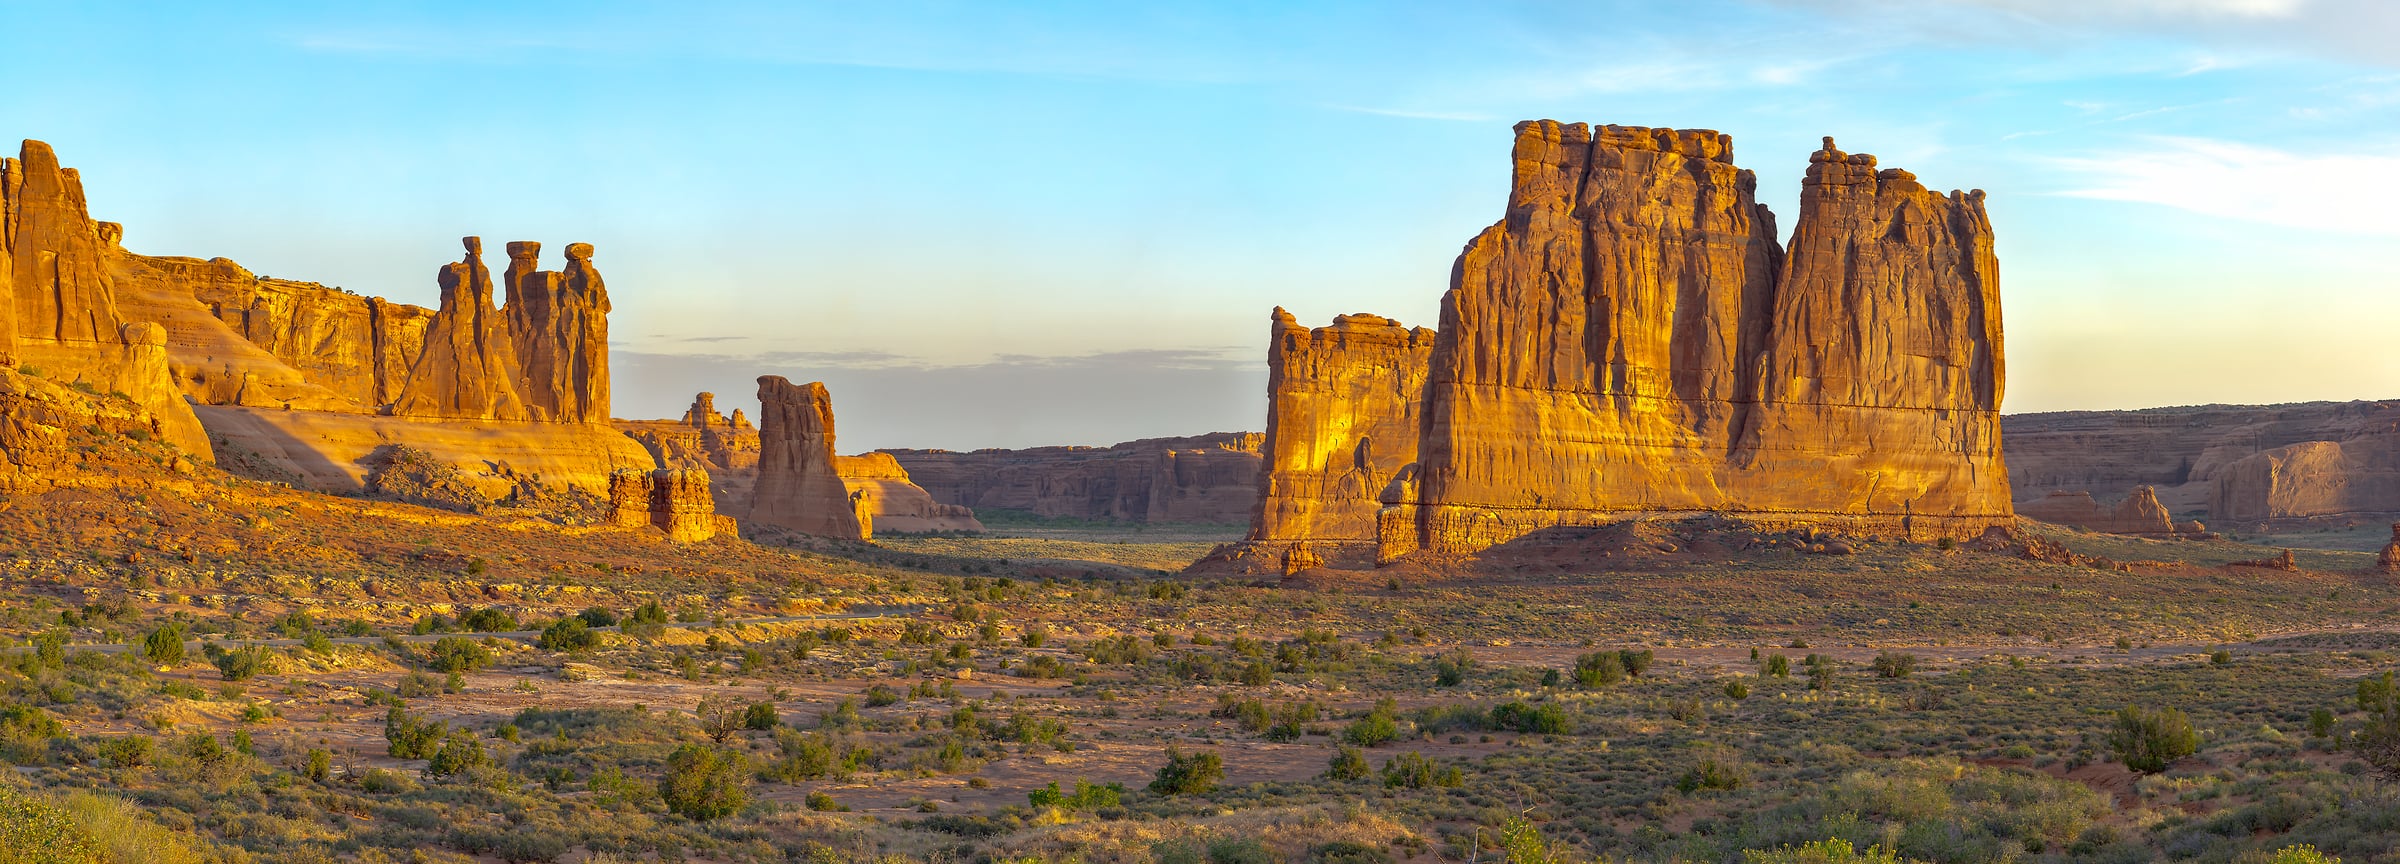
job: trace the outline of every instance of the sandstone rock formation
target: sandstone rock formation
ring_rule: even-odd
[[[877,532],[922,533],[941,531],[982,531],[983,527],[970,508],[938,502],[922,488],[913,483],[909,474],[890,453],[871,452],[862,455],[836,457],[837,471],[847,490],[860,505],[862,532],[870,536]]]
[[[759,421],[760,455],[758,473],[749,519],[752,524],[778,527],[805,534],[848,539],[864,539],[855,504],[836,470],[834,420],[829,394],[821,383],[794,385],[780,376],[762,376],[759,380],[760,417]]]
[[[687,543],[704,541],[721,533],[720,518],[716,512],[707,472],[697,470],[659,469],[650,471],[624,470],[612,475],[609,489],[613,522],[622,527],[655,527],[674,541]]]
[[[110,270],[119,288],[119,304],[129,318],[157,323],[166,329],[171,376],[183,395],[200,404],[368,413],[395,400],[421,350],[432,310],[357,295],[318,284],[260,277],[229,260],[147,256],[129,252],[119,245],[110,248]]]
[[[467,255],[462,261],[443,266],[437,276],[441,291],[440,307],[428,325],[425,347],[392,409],[395,415],[430,418],[511,421],[528,421],[534,418],[521,385],[521,366],[509,326],[494,303],[494,285],[488,268],[483,264],[481,239],[471,236],[462,239]]]
[[[1357,556],[1369,542],[1381,562],[1418,550],[1465,555],[1552,526],[1600,524],[1644,513],[1706,511],[1915,537],[1971,536],[2012,518],[1998,439],[2002,368],[1996,258],[1980,192],[1936,195],[1899,169],[1877,170],[1873,157],[1826,147],[1812,156],[1789,255],[1777,242],[1772,214],[1753,200],[1755,177],[1732,164],[1730,139],[1715,132],[1535,122],[1518,125],[1507,215],[1469,243],[1456,262],[1425,370],[1413,466],[1369,459],[1386,483],[1374,532],[1360,530],[1355,492],[1311,493],[1297,479],[1334,469],[1359,435],[1338,418],[1389,418],[1390,407],[1355,404],[1354,365],[1338,362],[1278,373],[1269,434],[1278,455],[1247,554],[1313,537],[1309,554]],[[1298,327],[1278,315],[1273,363],[1285,360]]]
[[[2051,489],[2110,495],[2138,485],[2156,485],[2161,503],[2180,516],[2202,514],[2212,526],[2262,530],[2389,522],[2400,515],[2400,400],[2261,406],[2216,405],[2105,412],[2060,412],[2009,416],[2005,422],[2013,484],[2021,500]]]
[[[1020,511],[1040,516],[1142,523],[1237,523],[1249,520],[1257,502],[1262,435],[1255,433],[1215,433],[1182,438],[1143,439],[1102,448],[1072,446],[970,451],[887,449],[916,483],[942,504]]]
[[[2400,523],[2395,523],[2392,527],[2392,535],[2390,540],[2380,551],[2378,555],[2378,569],[2385,573],[2400,573]]]
[[[213,459],[205,432],[169,380],[164,331],[155,324],[125,319],[117,307],[115,282],[106,268],[106,250],[113,246],[114,225],[94,222],[89,216],[80,177],[74,169],[62,168],[48,144],[26,139],[17,158],[0,162],[0,247],[0,365],[15,361],[25,372],[131,399],[157,426],[157,434],[200,461]]]
[[[539,243],[518,240],[507,245],[510,261],[506,275],[508,332],[519,351],[534,419],[547,422],[605,423],[610,419],[606,315],[611,308],[603,281],[591,262],[592,244],[569,244],[565,272],[538,271]]]
[[[2196,522],[2176,524],[2157,496],[2153,487],[2141,486],[2112,508],[2103,508],[2088,491],[2055,491],[2041,499],[2017,503],[2016,512],[2018,516],[2097,532],[2159,538],[2204,535],[2206,530]]]
[[[1319,548],[1336,553],[1374,548],[1382,493],[1417,456],[1419,411],[1436,334],[1428,328],[1407,328],[1390,319],[1365,314],[1339,316],[1331,326],[1312,330],[1301,326],[1285,309],[1274,310],[1268,367],[1268,432],[1264,439],[1260,497],[1250,530],[1252,539],[1314,545],[1283,567],[1292,573],[1323,562]]]

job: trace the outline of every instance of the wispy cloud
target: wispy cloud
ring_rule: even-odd
[[[2219,217],[2301,228],[2400,237],[2400,214],[2388,202],[2400,197],[2400,156],[2364,153],[2303,153],[2223,140],[2182,137],[2148,137],[2149,148],[2050,160],[2057,166],[2084,178],[2084,185],[2054,193],[2069,197],[2149,203]]]

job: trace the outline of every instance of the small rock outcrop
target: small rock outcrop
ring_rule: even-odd
[[[2378,569],[2385,573],[2400,573],[2400,523],[2395,523],[2392,527],[2392,534],[2391,538],[2378,554]]]
[[[909,474],[890,453],[871,452],[856,456],[840,456],[835,459],[837,471],[849,493],[860,503],[862,533],[871,536],[876,532],[923,533],[942,531],[982,531],[984,527],[970,508],[938,502],[923,489],[912,482]]]
[[[773,526],[804,534],[845,539],[864,539],[855,505],[836,468],[834,418],[828,392],[820,382],[796,386],[781,376],[762,376],[759,380],[760,417],[759,422],[760,456],[749,520],[754,525]]]
[[[2151,486],[2141,486],[2112,508],[2103,508],[2089,492],[2055,491],[2041,499],[2017,504],[2018,516],[2097,532],[2156,538],[2164,538],[2206,535],[2205,529],[2196,520],[2179,525],[2175,523]]]
[[[427,327],[425,347],[392,409],[394,414],[407,417],[525,422],[534,419],[520,383],[522,369],[508,323],[494,304],[494,282],[483,261],[480,237],[464,237],[465,259],[443,266],[438,274],[442,303]]]
[[[698,470],[659,469],[650,471],[624,470],[612,475],[609,489],[613,523],[622,527],[655,527],[676,542],[700,542],[726,532],[714,504],[707,472]]]

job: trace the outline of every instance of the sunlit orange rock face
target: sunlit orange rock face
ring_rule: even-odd
[[[30,374],[104,393],[122,393],[147,412],[160,435],[198,459],[207,460],[211,454],[205,430],[169,380],[165,331],[155,324],[125,317],[118,307],[116,282],[106,264],[119,226],[90,219],[79,173],[61,166],[51,148],[41,141],[25,140],[16,159],[0,160],[0,252],[0,348],[0,364],[14,363]]]
[[[795,385],[780,376],[762,376],[759,380],[760,417],[758,422],[760,446],[758,473],[749,519],[752,524],[778,527],[803,534],[861,540],[864,535],[853,500],[836,469],[834,419],[829,393],[821,383]]]
[[[1308,332],[1278,313],[1271,357],[1270,472],[1251,540],[1359,555],[1368,543],[1382,562],[1413,552],[1468,554],[1550,526],[1596,524],[1648,513],[1712,512],[1913,537],[1968,535],[2012,518],[1997,418],[2003,380],[1997,265],[1981,192],[1935,194],[1898,169],[1877,170],[1873,157],[1826,147],[1811,157],[1790,252],[1778,244],[1773,215],[1754,200],[1755,176],[1733,165],[1730,138],[1713,132],[1538,122],[1518,125],[1507,214],[1469,243],[1456,262],[1418,392],[1410,404],[1394,337],[1356,338],[1360,315]],[[1376,530],[1362,533],[1357,487],[1381,476]],[[1386,449],[1392,427],[1417,419],[1413,454]]]
[[[720,530],[720,522],[712,496],[708,473],[700,470],[659,469],[654,471],[622,470],[612,474],[610,488],[613,522],[622,527],[655,528],[677,542],[700,542],[716,536]]]

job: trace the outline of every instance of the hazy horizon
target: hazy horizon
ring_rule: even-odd
[[[2382,349],[2400,306],[2389,263],[2399,259],[2400,48],[2373,37],[2400,24],[2400,10],[2362,0],[1960,0],[1932,3],[1723,0],[1659,11],[1648,3],[1514,4],[1474,9],[1348,4],[1125,8],[1099,4],[718,5],[665,12],[634,4],[556,4],[495,11],[465,4],[217,9],[23,7],[15,19],[31,39],[0,62],[22,85],[0,96],[13,136],[46,139],[84,176],[94,218],[125,223],[127,247],[149,255],[228,256],[254,271],[433,306],[435,268],[459,257],[458,236],[543,241],[552,268],[566,242],[594,242],[614,300],[615,414],[631,419],[676,416],[701,389],[729,408],[750,404],[762,373],[829,383],[844,451],[1082,444],[1263,428],[1267,312],[1280,304],[1314,327],[1355,311],[1430,326],[1457,249],[1502,213],[1511,124],[1529,118],[1727,131],[1788,235],[1808,154],[1826,134],[1940,188],[1985,188],[1998,235],[2009,361],[2006,413],[2400,397],[2400,361]]]

